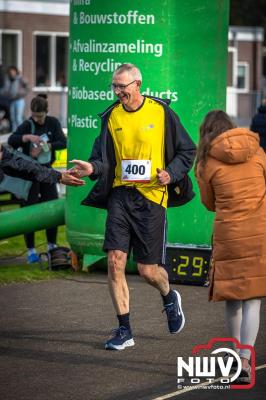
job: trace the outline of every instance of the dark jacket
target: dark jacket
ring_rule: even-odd
[[[251,131],[258,133],[260,138],[260,144],[261,146],[264,150],[266,153],[266,105],[262,105],[258,108],[258,112],[253,118],[250,127]]]
[[[40,136],[46,133],[49,139],[48,143],[50,143],[52,152],[50,165],[54,162],[55,158],[55,150],[58,150],[66,148],[66,138],[62,130],[60,123],[57,118],[50,116],[46,116],[44,125],[37,124],[31,117],[29,120],[25,120],[17,129],[13,134],[11,134],[8,140],[8,144],[15,149],[22,147],[23,153],[30,156],[30,149],[31,143],[29,142],[24,143],[22,140],[23,135],[30,134],[34,134]],[[32,132],[32,128],[30,120],[34,123],[34,133]]]
[[[191,181],[187,178],[187,174],[192,167],[195,155],[196,148],[174,111],[170,109],[168,105],[169,101],[151,97],[154,100],[158,102],[163,106],[165,113],[165,169],[169,174],[171,178],[171,183],[168,187],[168,206],[171,207],[181,205],[191,200],[194,196]],[[94,174],[89,177],[93,180],[98,179],[97,183],[93,187],[89,194],[82,202],[81,204],[99,208],[106,208],[110,191],[111,191],[115,174],[116,161],[113,143],[110,132],[108,130],[108,120],[114,107],[119,102],[117,101],[108,108],[100,116],[102,121],[100,134],[95,140],[89,162],[93,164]],[[177,194],[175,190],[178,185],[177,191],[182,193]]]
[[[36,160],[28,160],[21,157],[18,153],[14,154],[10,152],[3,146],[3,155],[0,161],[0,184],[3,179],[5,174],[11,176],[16,177],[27,180],[47,183],[52,184],[59,182],[61,177],[61,173],[51,168],[48,168],[39,164]]]

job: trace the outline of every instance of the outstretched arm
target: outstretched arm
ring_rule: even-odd
[[[24,158],[18,154],[14,154],[10,152],[5,148],[0,145],[0,183],[3,178],[3,174],[21,178],[27,180],[42,182],[51,184],[60,182],[66,185],[75,186],[81,186],[85,184],[85,182],[72,175],[68,171],[61,173],[51,168],[46,167],[33,160],[32,161]]]

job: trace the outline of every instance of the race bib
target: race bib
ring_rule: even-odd
[[[127,182],[150,182],[151,178],[151,161],[149,160],[122,160],[121,171],[122,169],[122,181]]]

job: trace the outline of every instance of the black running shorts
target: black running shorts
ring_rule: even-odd
[[[166,209],[160,205],[146,199],[136,188],[121,186],[113,189],[108,204],[108,212],[106,226],[105,238],[103,247],[104,251],[113,250],[119,250],[129,254],[132,248],[134,261],[145,264],[165,264],[166,224]]]

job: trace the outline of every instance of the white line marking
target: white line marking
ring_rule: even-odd
[[[183,389],[177,390],[179,391],[174,392],[158,397],[157,397],[152,400],[164,400],[169,399],[175,396],[177,396],[189,391],[196,390],[197,387],[202,387],[207,386],[216,382],[220,381],[220,378],[217,378],[210,383],[210,382],[206,382],[201,384],[197,384],[196,387],[191,387]],[[259,370],[265,368],[266,368],[266,364],[264,364],[259,366],[258,366],[254,369]]]
[[[266,364],[262,364],[264,365],[261,365],[255,368],[255,370],[259,370],[265,368],[266,366]]]

